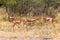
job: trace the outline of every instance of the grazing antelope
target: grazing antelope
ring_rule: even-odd
[[[46,24],[47,22],[52,23],[52,24],[55,28],[54,22],[53,24],[53,18],[51,17],[46,17],[45,20]]]
[[[32,18],[24,18],[23,20],[26,22],[33,22],[39,19],[39,18],[34,19]]]
[[[23,28],[24,26],[24,25],[28,25],[32,26],[32,23],[33,25],[35,21],[39,19],[40,18],[33,19],[35,18],[24,18],[23,21]]]

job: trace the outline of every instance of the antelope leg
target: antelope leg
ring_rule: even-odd
[[[55,26],[53,22],[52,24],[55,29]]]
[[[17,23],[13,24],[13,31],[14,29],[14,28],[16,24]]]

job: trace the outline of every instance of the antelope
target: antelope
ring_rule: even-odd
[[[45,20],[46,24],[47,22],[52,23],[52,24],[55,28],[54,22],[53,24],[53,18],[51,17],[46,17]]]
[[[10,22],[14,23],[13,24],[13,29],[15,25],[20,23],[21,21],[17,19],[15,18],[17,17],[11,16],[9,18]],[[19,27],[18,26],[18,28],[19,28]]]
[[[8,18],[10,19],[7,19],[11,22],[15,19],[17,18],[13,16],[9,16]]]
[[[23,21],[25,22],[29,22],[27,23],[32,22],[33,22],[39,19],[39,17],[35,19],[33,18],[24,18]]]
[[[25,23],[26,24],[32,25],[32,23],[33,23],[37,20],[39,19],[39,17],[35,19],[33,18],[24,18],[23,21],[24,22],[23,25],[23,27]]]
[[[46,17],[45,20],[45,22],[53,22],[53,19],[50,17]]]
[[[16,19],[12,21],[14,25],[13,24],[13,28],[15,25],[20,23],[21,21]]]

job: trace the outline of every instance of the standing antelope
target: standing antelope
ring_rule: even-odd
[[[13,28],[15,25],[20,23],[21,21],[16,19],[12,21],[14,25],[13,24]]]
[[[46,17],[45,20],[46,24],[47,22],[52,23],[52,24],[55,28],[54,22],[53,24],[53,18],[51,17]]]
[[[50,17],[46,17],[45,20],[45,22],[53,22],[53,19]]]
[[[13,24],[13,29],[15,25],[20,23],[20,20],[17,20],[16,17],[12,16],[9,17],[10,22],[14,23]]]
[[[14,19],[17,19],[13,16],[9,16],[8,19],[11,23]]]

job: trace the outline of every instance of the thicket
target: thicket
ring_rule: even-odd
[[[56,14],[55,11],[60,5],[60,0],[0,0],[0,7],[2,4],[5,8],[6,6],[6,10],[8,14],[8,15],[12,15],[16,14],[20,16],[22,15],[26,16],[31,13],[33,16],[40,16],[44,14],[48,16],[51,16],[52,17]]]

